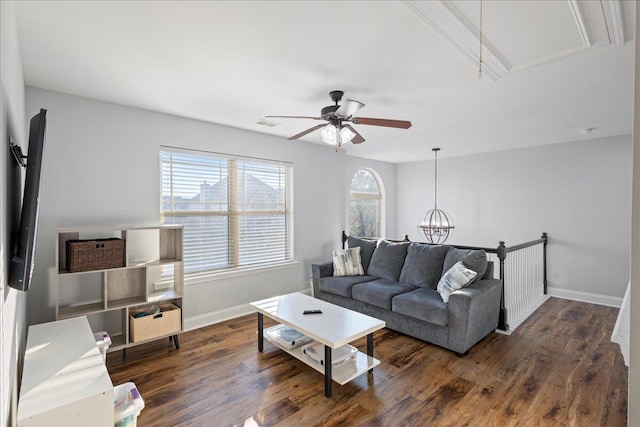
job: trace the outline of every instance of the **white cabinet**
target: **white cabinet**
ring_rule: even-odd
[[[85,227],[57,229],[55,296],[56,319],[62,319],[86,315],[93,331],[108,331],[112,341],[109,351],[114,351],[138,344],[130,339],[130,311],[164,303],[171,303],[182,309],[184,282],[183,275],[183,227],[178,225],[160,225],[154,226],[104,227]],[[71,240],[88,240],[105,238],[117,238],[125,240],[125,261],[123,267],[70,273],[67,269],[67,242]],[[176,332],[159,335],[152,339],[174,336]],[[180,332],[183,328],[182,310],[180,316]]]
[[[86,318],[86,316],[30,326],[28,332],[18,410],[17,427],[50,426],[114,426],[113,386]]]

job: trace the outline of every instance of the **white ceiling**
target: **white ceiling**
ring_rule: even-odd
[[[367,104],[356,116],[410,120],[414,125],[407,130],[355,125],[367,142],[345,147],[349,155],[400,163],[432,158],[431,148],[439,145],[443,157],[625,134],[632,132],[635,1],[532,0],[483,1],[483,77],[478,80],[480,2],[475,0],[444,1],[299,1],[187,2],[157,1],[19,2],[16,6],[26,85],[287,137],[320,123],[305,119],[277,119],[274,128],[255,123],[267,115],[318,116],[322,107],[332,104],[327,92],[344,89],[346,97]],[[322,143],[318,131],[290,144]],[[577,132],[583,128],[595,128],[588,136]]]

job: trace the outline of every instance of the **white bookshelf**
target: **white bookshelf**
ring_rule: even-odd
[[[56,319],[60,320],[86,315],[94,332],[105,330],[111,336],[112,344],[108,351],[115,351],[139,344],[130,340],[130,311],[155,304],[172,303],[182,309],[184,286],[183,257],[183,227],[179,225],[153,225],[149,226],[91,227],[61,228],[56,230],[56,247],[55,288],[53,293],[55,299]],[[125,265],[121,267],[78,272],[70,272],[66,270],[66,243],[70,240],[88,240],[106,238],[117,238],[125,240]],[[172,336],[174,332],[153,339]],[[181,332],[183,323],[181,318]]]

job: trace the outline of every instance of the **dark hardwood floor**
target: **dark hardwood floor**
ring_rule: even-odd
[[[609,341],[618,310],[614,308],[551,298],[510,336],[492,333],[461,358],[444,349],[386,329],[374,333],[375,355],[382,363],[372,374],[362,376],[343,386],[333,383],[333,398],[325,398],[321,374],[266,342],[263,355],[257,351],[256,315],[246,316],[180,335],[180,350],[176,350],[167,339],[128,349],[126,362],[120,352],[108,353],[107,364],[114,385],[133,380],[140,391],[146,406],[138,419],[139,426],[243,426],[248,418],[263,426],[626,426],[627,400],[627,371],[618,346]],[[362,350],[367,348],[363,338],[354,344]],[[265,327],[273,324],[265,317]]]

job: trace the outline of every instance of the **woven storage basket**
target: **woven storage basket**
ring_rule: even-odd
[[[181,308],[171,303],[157,305],[161,312],[154,316],[150,315],[137,318],[133,317],[135,314],[149,310],[149,307],[130,311],[130,338],[132,342],[139,342],[162,336],[173,334],[181,331]]]
[[[66,266],[68,272],[76,272],[114,268],[125,267],[125,240],[114,238],[108,239],[82,240],[70,240],[66,242]]]

